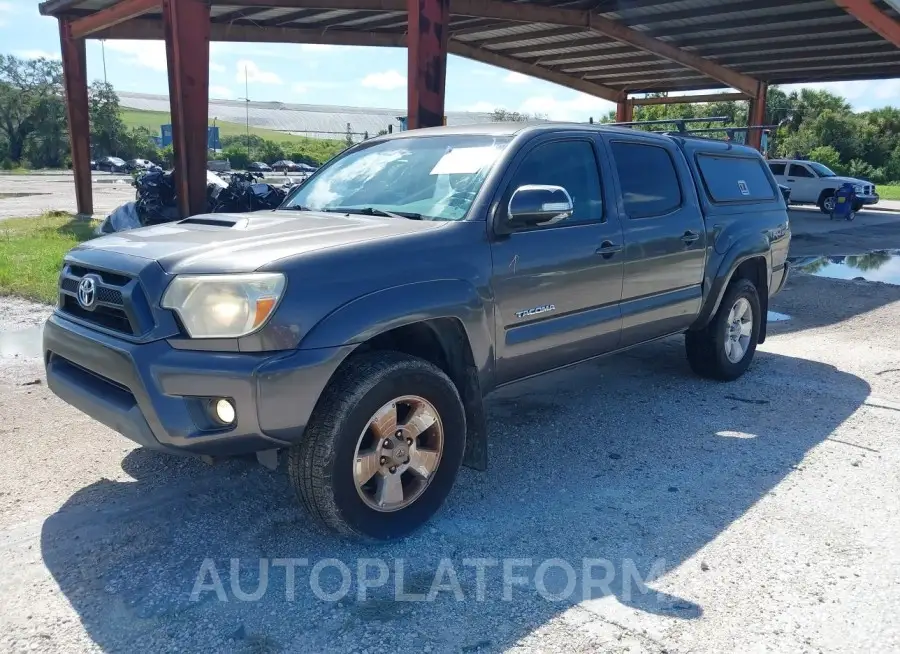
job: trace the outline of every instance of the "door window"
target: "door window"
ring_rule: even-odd
[[[792,164],[790,168],[790,172],[789,176],[797,178],[811,178],[816,177],[804,166],[796,164]]]
[[[784,176],[785,172],[786,164],[784,163],[768,163],[769,167],[774,176]]]
[[[641,218],[659,216],[670,213],[682,205],[682,193],[676,170],[670,154],[667,150],[661,147],[631,142],[613,141],[611,145],[624,200],[625,208],[629,218]]]
[[[512,194],[518,187],[529,184],[552,185],[564,187],[572,198],[574,210],[572,216],[558,224],[561,226],[602,220],[603,215],[602,198],[597,160],[591,143],[583,140],[569,140],[545,143],[537,146],[528,153],[519,165],[508,188],[503,206],[507,205]]]

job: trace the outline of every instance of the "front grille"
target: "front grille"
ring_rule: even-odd
[[[132,292],[139,292],[136,280],[124,275],[101,270],[95,270],[76,265],[69,265],[64,268],[60,284],[60,298],[59,307],[61,311],[82,321],[124,334],[138,335],[141,331],[130,316],[125,298]],[[102,282],[96,289],[96,305],[90,309],[85,309],[77,300],[78,289],[82,278],[88,274],[96,275]]]

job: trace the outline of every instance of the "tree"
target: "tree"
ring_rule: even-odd
[[[245,169],[249,165],[250,161],[246,148],[236,145],[231,145],[223,150],[223,155],[229,162],[231,167],[235,169]]]
[[[257,154],[260,160],[266,163],[271,164],[279,160],[285,159],[285,151],[278,143],[268,140],[264,140],[262,145]]]
[[[351,128],[351,124],[347,123],[345,143],[348,148],[354,144],[353,138],[353,134]]]
[[[818,146],[809,151],[807,155],[810,160],[818,162],[837,172],[842,170],[839,153],[831,146]]]
[[[522,113],[501,108],[496,108],[491,114],[492,121],[497,122],[524,122],[540,120],[546,120],[546,116],[539,114]]]
[[[42,58],[25,60],[9,55],[0,55],[0,136],[6,144],[6,157],[13,162],[22,162],[29,136],[38,133],[32,142],[32,152],[46,154],[49,146],[60,149],[50,158],[58,161],[62,159],[66,148],[64,126],[66,122],[59,119],[64,113],[61,63]]]
[[[112,85],[102,81],[95,81],[90,86],[88,92],[91,130],[91,146],[95,156],[120,155],[129,156],[124,150],[126,138],[126,128],[121,117],[121,110],[118,97]]]

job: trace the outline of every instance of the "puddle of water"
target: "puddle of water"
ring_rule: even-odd
[[[43,324],[23,330],[0,332],[0,358],[27,357],[38,357],[42,356],[42,338]]]
[[[784,314],[772,311],[767,311],[767,322],[777,322],[790,320],[791,316]]]
[[[878,281],[893,284],[900,285],[900,250],[881,250],[859,255],[833,256],[813,258],[806,257],[790,261],[791,265],[798,270],[810,274],[823,277],[851,280],[861,278],[867,281]]]

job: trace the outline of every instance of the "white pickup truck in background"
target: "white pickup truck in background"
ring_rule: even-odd
[[[848,177],[839,176],[821,163],[803,160],[788,160],[780,159],[767,161],[769,166],[778,183],[791,189],[790,202],[794,204],[816,204],[823,213],[830,214],[834,207],[834,193],[843,183],[850,183],[854,185],[858,203],[852,209],[857,212],[863,205],[872,205],[880,200],[873,183],[867,181]]]

